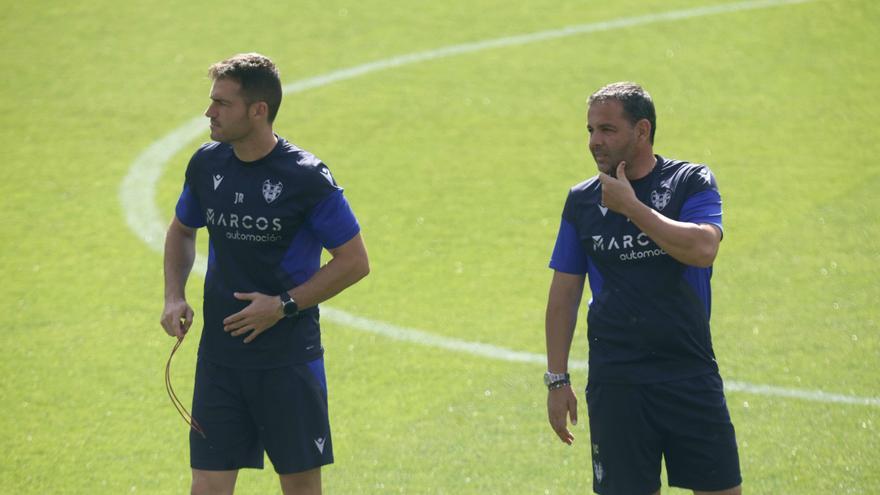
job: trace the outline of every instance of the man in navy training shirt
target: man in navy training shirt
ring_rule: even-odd
[[[208,227],[209,253],[204,289],[204,325],[199,346],[192,414],[206,435],[190,431],[190,454],[193,494],[233,493],[239,468],[262,468],[264,450],[278,473],[284,494],[317,494],[321,492],[321,466],[334,462],[327,409],[327,392],[317,306],[367,275],[370,266],[356,217],[324,162],[273,133],[273,124],[283,95],[278,71],[270,59],[254,53],[238,55],[213,65],[208,72],[213,80],[207,112],[212,142],[199,147],[188,164],[183,188],[165,242],[165,303],[161,324],[168,334],[182,339],[193,322],[193,311],[185,298],[185,285],[194,261],[197,228]],[[333,258],[320,267],[320,254],[325,247]]]
[[[552,428],[563,442],[571,444],[574,438],[567,426],[566,414],[577,424],[577,401],[567,372],[569,353],[586,278],[592,297],[588,305],[589,376],[586,392],[590,428],[594,491],[603,495],[644,495],[660,493],[661,458],[665,458],[669,485],[690,489],[697,494],[741,494],[741,479],[736,441],[711,343],[709,324],[711,270],[722,237],[721,200],[713,174],[706,166],[665,158],[653,153],[656,118],[652,97],[635,83],[614,83],[600,89],[589,98],[587,120],[590,150],[600,173],[570,189],[564,208],[560,228],[550,265],[554,270],[546,313],[548,416]]]

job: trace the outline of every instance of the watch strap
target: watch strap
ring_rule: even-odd
[[[555,373],[548,371],[544,373],[544,382],[550,391],[560,387],[570,384],[570,375],[567,373]]]
[[[548,384],[548,390],[552,391],[561,388],[565,386],[569,386],[570,384],[570,379],[567,378],[555,381]]]

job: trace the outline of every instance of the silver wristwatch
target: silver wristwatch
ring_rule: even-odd
[[[550,391],[551,390],[570,384],[570,375],[567,373],[554,373],[547,371],[544,375],[544,382]]]

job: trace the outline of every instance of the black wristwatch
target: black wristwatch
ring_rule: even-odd
[[[292,318],[298,315],[299,311],[299,308],[295,300],[285,291],[280,294],[279,296],[281,300],[284,317],[288,318]]]
[[[570,375],[567,373],[554,373],[547,371],[544,376],[544,382],[548,389],[549,390],[554,390],[570,384]]]

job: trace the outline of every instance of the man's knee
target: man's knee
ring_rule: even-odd
[[[232,495],[234,491],[235,483],[238,471],[208,471],[193,469],[192,476],[191,495]]]
[[[299,473],[280,475],[281,484],[284,495],[321,495],[321,471],[319,467],[311,470]]]

